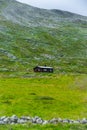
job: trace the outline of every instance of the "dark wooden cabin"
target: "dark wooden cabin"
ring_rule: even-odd
[[[42,66],[35,66],[37,67],[33,68],[34,72],[48,72],[53,73],[53,68],[52,67]]]

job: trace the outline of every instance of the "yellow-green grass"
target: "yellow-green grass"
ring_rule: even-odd
[[[1,78],[0,81],[0,116],[4,115],[11,116],[12,114],[16,114],[17,116],[28,115],[33,116],[37,115],[43,118],[44,119],[50,119],[54,117],[68,118],[73,119],[77,119],[85,117],[87,117],[87,75],[59,75],[55,74],[46,76],[44,75],[40,77],[40,76],[35,77],[31,78],[4,78],[6,79]]]
[[[34,125],[30,124],[22,125],[2,125],[0,126],[0,130],[87,130],[87,125],[86,124],[82,125],[84,124],[70,124],[64,123],[66,124],[62,124],[52,125],[54,124],[46,125]]]

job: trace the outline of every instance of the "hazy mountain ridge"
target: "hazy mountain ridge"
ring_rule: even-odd
[[[86,73],[87,71],[86,67],[87,57],[87,17],[59,10],[48,10],[36,8],[25,4],[20,3],[14,0],[0,0],[0,71],[27,71],[27,69],[33,68],[36,64],[42,65],[47,64],[55,67],[57,71],[64,72],[62,71],[71,72],[77,72]]]
[[[2,8],[1,7],[2,17],[3,15],[6,19],[11,21],[15,23],[19,23],[28,26],[28,25],[31,26],[49,26],[49,22],[51,26],[49,27],[53,26],[58,25],[58,22],[64,22],[64,17],[66,21],[67,21],[67,20],[72,22],[73,18],[74,19],[76,20],[77,18],[83,20],[85,19],[85,17],[78,15],[77,15],[73,13],[63,11],[59,10],[50,10],[40,9],[35,7],[29,6],[25,4],[22,4],[14,0],[10,0],[4,1],[6,0],[2,1],[2,0],[0,2],[2,3],[0,4]],[[4,5],[4,9],[3,7]]]

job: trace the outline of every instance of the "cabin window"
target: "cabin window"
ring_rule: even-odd
[[[40,69],[37,70],[40,72]]]
[[[50,72],[52,72],[52,69],[50,69]]]
[[[44,69],[45,73],[47,70],[48,69]]]

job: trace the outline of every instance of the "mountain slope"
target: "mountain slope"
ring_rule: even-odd
[[[37,65],[42,65],[46,64],[54,67],[57,72],[72,72],[83,73],[87,73],[87,67],[86,69],[87,61],[87,17],[85,17],[75,14],[58,10],[47,10],[41,9],[26,5],[27,4],[22,4],[14,0],[0,0],[0,69],[1,73],[4,72],[10,72],[23,71],[27,72],[31,71],[32,68]]]
[[[64,22],[71,21],[79,19],[79,18],[83,20],[86,18],[69,12],[68,12],[57,10],[49,10],[41,9],[27,5],[23,4],[20,3],[15,1],[16,0],[4,0],[2,1],[2,0],[0,1],[1,5],[0,3],[1,9],[1,15],[5,17],[6,19],[11,21],[15,23],[19,23],[25,25],[25,23],[28,27],[28,25],[31,26],[29,25],[33,26],[31,25],[36,26],[49,26],[49,24],[53,26],[56,25],[57,27],[59,21],[60,22]],[[87,21],[87,18],[86,19]]]

